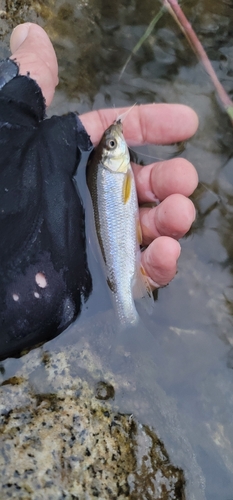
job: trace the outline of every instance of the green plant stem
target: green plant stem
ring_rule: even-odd
[[[131,59],[133,54],[137,54],[136,53],[140,48],[147,38],[149,37],[155,26],[162,16],[165,10],[167,10],[166,8],[162,7],[158,13],[152,20],[144,33],[138,42],[133,49],[131,53],[123,67],[120,74],[119,80],[120,80],[128,64]]]

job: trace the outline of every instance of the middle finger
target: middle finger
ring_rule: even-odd
[[[134,171],[139,203],[143,203],[156,200],[157,199],[161,201],[171,194],[179,193],[185,196],[190,196],[197,186],[198,182],[198,175],[193,165],[185,159],[181,158],[176,158],[174,159],[155,163],[144,167],[134,164],[132,166]]]
[[[143,245],[147,245],[154,239],[160,236],[169,236],[179,240],[190,228],[194,220],[196,215],[194,206],[190,199],[180,194],[174,194],[169,196],[157,206],[153,208],[140,208],[139,212],[140,216],[140,221],[142,232]]]

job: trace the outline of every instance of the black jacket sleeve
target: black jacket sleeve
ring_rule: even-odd
[[[36,82],[26,76],[19,76],[17,66],[12,62],[4,61],[5,69],[0,67],[0,359],[17,354],[24,349],[54,337],[68,326],[80,312],[82,301],[86,300],[91,290],[91,279],[87,264],[85,245],[84,211],[75,185],[74,176],[81,159],[83,151],[91,151],[92,147],[91,141],[76,114],[70,113],[62,117],[54,116],[50,119],[45,119],[45,104],[41,91]]]

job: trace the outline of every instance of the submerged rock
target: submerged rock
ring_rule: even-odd
[[[80,352],[80,360],[89,367],[92,379],[88,382],[81,377],[74,374],[66,352],[51,353],[38,350],[30,353],[22,359],[23,364],[14,375],[3,382],[0,388],[0,475],[1,479],[0,496],[1,500],[10,498],[25,499],[58,499],[67,498],[90,499],[94,498],[109,499],[183,499],[185,482],[183,472],[171,464],[165,448],[152,429],[139,423],[132,415],[119,413],[114,406],[114,383],[110,373],[104,380],[99,380],[101,369],[97,359],[86,348]]]

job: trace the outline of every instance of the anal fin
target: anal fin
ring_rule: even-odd
[[[142,262],[138,262],[136,277],[133,284],[133,296],[135,301],[139,300],[140,302],[148,313],[148,314],[152,314],[154,307],[154,299],[149,279],[141,263]]]

